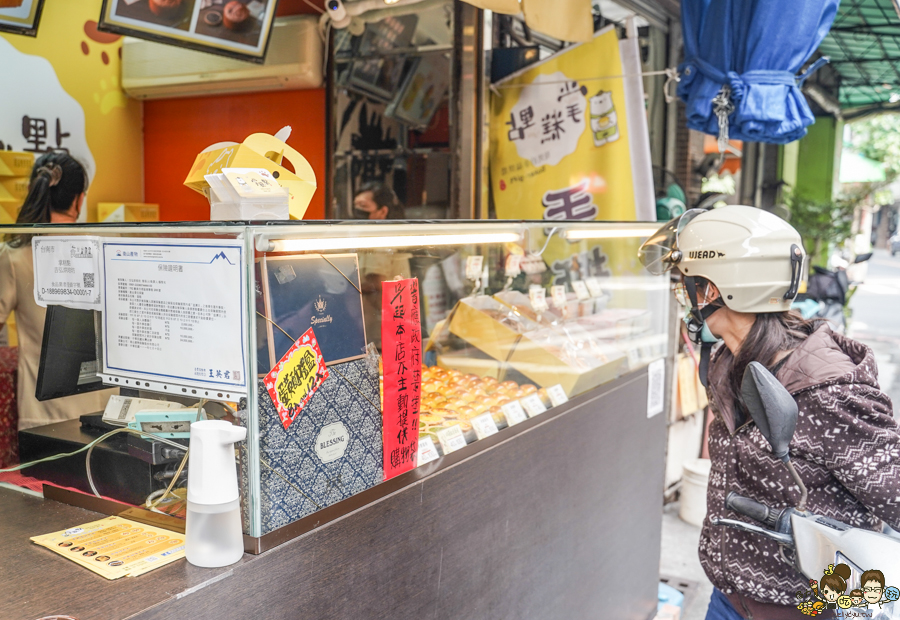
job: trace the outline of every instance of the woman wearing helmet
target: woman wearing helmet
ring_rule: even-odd
[[[808,581],[784,557],[776,542],[745,532],[711,525],[710,518],[743,518],[725,508],[724,498],[730,490],[778,509],[797,504],[801,492],[752,421],[740,398],[740,384],[749,362],[758,361],[768,368],[796,399],[800,414],[790,449],[792,461],[809,490],[808,509],[858,527],[881,528],[882,520],[896,528],[900,524],[900,430],[892,415],[892,401],[878,388],[876,363],[869,347],[832,332],[824,321],[806,321],[789,309],[804,276],[804,255],[799,234],[790,224],[770,213],[747,206],[728,206],[708,211],[691,210],[662,227],[640,248],[640,259],[653,274],[675,269],[682,276],[679,299],[687,308],[686,322],[695,342],[701,345],[701,379],[706,386],[714,418],[709,429],[710,474],[707,498],[707,515],[702,528],[699,553],[702,566],[715,587],[706,620],[747,618],[775,620],[800,617],[795,593],[808,588]],[[719,339],[724,343],[710,356],[712,345]]]

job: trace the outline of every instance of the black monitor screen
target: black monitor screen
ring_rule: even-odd
[[[35,394],[37,400],[42,401],[99,390],[105,387],[97,373],[99,369],[98,356],[98,345],[93,311],[66,308],[62,306],[48,306],[45,321],[40,361]]]

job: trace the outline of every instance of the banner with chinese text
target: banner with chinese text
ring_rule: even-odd
[[[591,41],[570,47],[499,82],[492,93],[490,129],[491,184],[498,219],[611,220],[655,219],[652,183],[646,188],[644,180],[650,176],[649,141],[644,114],[640,64],[623,63],[623,58],[631,59],[631,48],[637,43],[632,38],[619,41],[615,29],[611,27],[597,33]]]
[[[275,406],[284,429],[287,430],[313,395],[328,377],[329,373],[314,333],[313,328],[309,328],[293,345],[285,354],[278,363],[265,377],[265,385]]]
[[[418,280],[413,278],[382,282],[382,355],[384,382],[383,406],[384,480],[413,469],[416,465],[418,441],[422,359],[422,351]]]

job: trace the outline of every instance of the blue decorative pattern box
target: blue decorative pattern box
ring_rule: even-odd
[[[260,450],[264,463],[260,464],[261,511],[262,533],[265,534],[380,483],[383,479],[382,439],[378,366],[365,358],[329,366],[329,376],[286,431],[261,379],[258,383]],[[242,464],[246,476],[246,450],[242,448]]]

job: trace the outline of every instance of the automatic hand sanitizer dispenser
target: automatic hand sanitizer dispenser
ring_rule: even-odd
[[[220,567],[235,563],[243,556],[242,528],[234,451],[234,443],[246,439],[246,429],[221,420],[205,420],[191,423],[186,524],[186,558],[192,564],[203,567]]]

